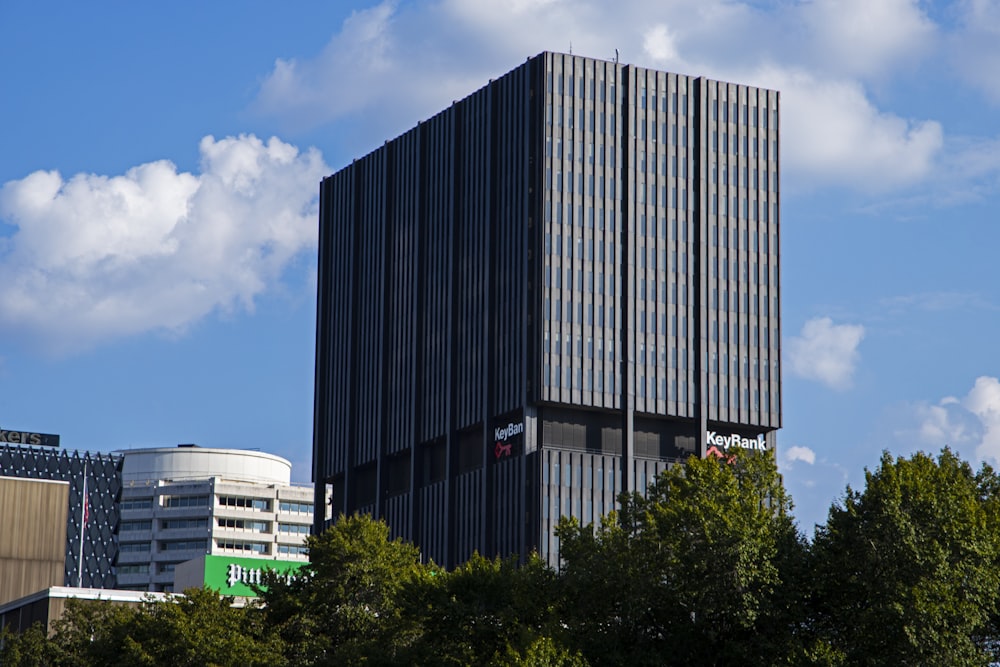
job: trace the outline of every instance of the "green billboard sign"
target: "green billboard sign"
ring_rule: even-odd
[[[211,555],[205,555],[204,560],[204,585],[225,595],[252,597],[257,596],[252,586],[260,586],[263,582],[265,572],[271,570],[282,576],[293,577],[298,569],[307,564],[303,562]]]

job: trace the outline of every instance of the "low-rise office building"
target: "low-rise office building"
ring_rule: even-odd
[[[73,599],[92,601],[101,601],[111,604],[136,606],[148,601],[159,602],[165,600],[167,595],[160,593],[60,586],[53,586],[0,605],[0,630],[6,629],[17,632],[25,631],[35,624],[42,624],[47,631],[51,631],[53,622],[61,618],[66,609],[68,600]]]
[[[313,490],[308,486],[291,485],[291,463],[284,458],[258,451],[200,448],[191,444],[170,448],[127,450],[119,452],[124,455],[118,570],[118,589],[173,592],[177,565],[207,555],[223,555],[307,562],[305,541],[313,522]]]

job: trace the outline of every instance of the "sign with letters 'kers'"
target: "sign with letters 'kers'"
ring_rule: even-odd
[[[26,445],[59,447],[60,435],[27,432],[18,430],[8,429],[0,427],[0,442]]]
[[[523,417],[519,417],[515,420],[501,420],[502,423],[494,427],[494,441],[495,441],[493,453],[496,459],[499,460],[513,456],[515,453],[515,445],[523,441],[524,427]]]

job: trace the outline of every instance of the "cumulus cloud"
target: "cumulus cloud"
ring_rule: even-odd
[[[916,0],[816,0],[799,6],[804,22],[816,40],[815,51],[840,71],[860,76],[880,75],[898,64],[915,62],[927,53],[938,32],[937,27],[925,14]]]
[[[920,182],[931,173],[944,145],[944,132],[939,122],[912,120],[878,110],[870,101],[861,85],[854,80],[819,78],[806,71],[783,68],[764,68],[756,74],[755,79],[782,92],[782,165],[800,180],[846,185],[868,191],[883,191]]]
[[[782,91],[782,158],[796,185],[822,183],[880,191],[907,186],[925,179],[944,146],[942,127],[932,120],[905,118],[876,106],[866,88],[866,81],[899,67],[911,67],[925,57],[938,31],[914,0],[849,0],[850,9],[833,0],[763,6],[759,3],[722,0],[680,0],[668,4],[652,0],[623,0],[614,4],[599,0],[445,0],[402,3],[388,0],[352,14],[316,56],[297,59],[279,59],[261,84],[255,106],[260,113],[278,118],[293,132],[346,118],[358,120],[369,148],[464,96],[538,52],[553,49],[609,59],[619,50],[622,62],[768,86]]]
[[[988,460],[1000,465],[1000,381],[997,377],[982,376],[977,379],[965,398],[945,397],[936,404],[921,404],[914,407],[917,420],[916,438],[922,443],[933,447],[950,446],[982,460]]]
[[[265,142],[252,135],[216,139],[208,135],[200,143],[201,165],[200,174],[179,172],[170,161],[149,162],[114,176],[78,174],[66,179],[55,171],[38,171],[0,188],[0,219],[16,228],[0,248],[0,327],[57,355],[73,352],[108,340],[152,330],[180,330],[216,309],[253,308],[253,301],[299,252],[316,244],[318,182],[329,170],[316,150],[302,151],[275,138]]]
[[[808,447],[804,446],[792,446],[786,449],[782,449],[782,458],[784,462],[789,464],[798,461],[811,465],[815,464],[816,459],[816,455],[814,451]]]
[[[799,336],[792,337],[786,347],[791,370],[795,374],[807,379],[818,381],[834,389],[842,390],[850,387],[853,374],[860,358],[858,347],[864,337],[865,331],[862,325],[836,324],[829,318],[815,318],[806,322]]]

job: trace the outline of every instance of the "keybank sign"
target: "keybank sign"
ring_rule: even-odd
[[[524,423],[514,423],[512,422],[505,426],[495,428],[495,440],[505,442],[511,437],[523,434],[524,430]]]
[[[513,443],[510,439],[524,434],[524,422],[510,422],[505,426],[495,427],[495,439],[494,454],[497,460],[508,457],[513,455]]]
[[[766,450],[766,442],[763,434],[759,435],[755,438],[747,438],[735,433],[728,435],[722,435],[714,431],[707,431],[706,438],[708,444],[724,450],[732,448],[738,448],[763,451]]]

